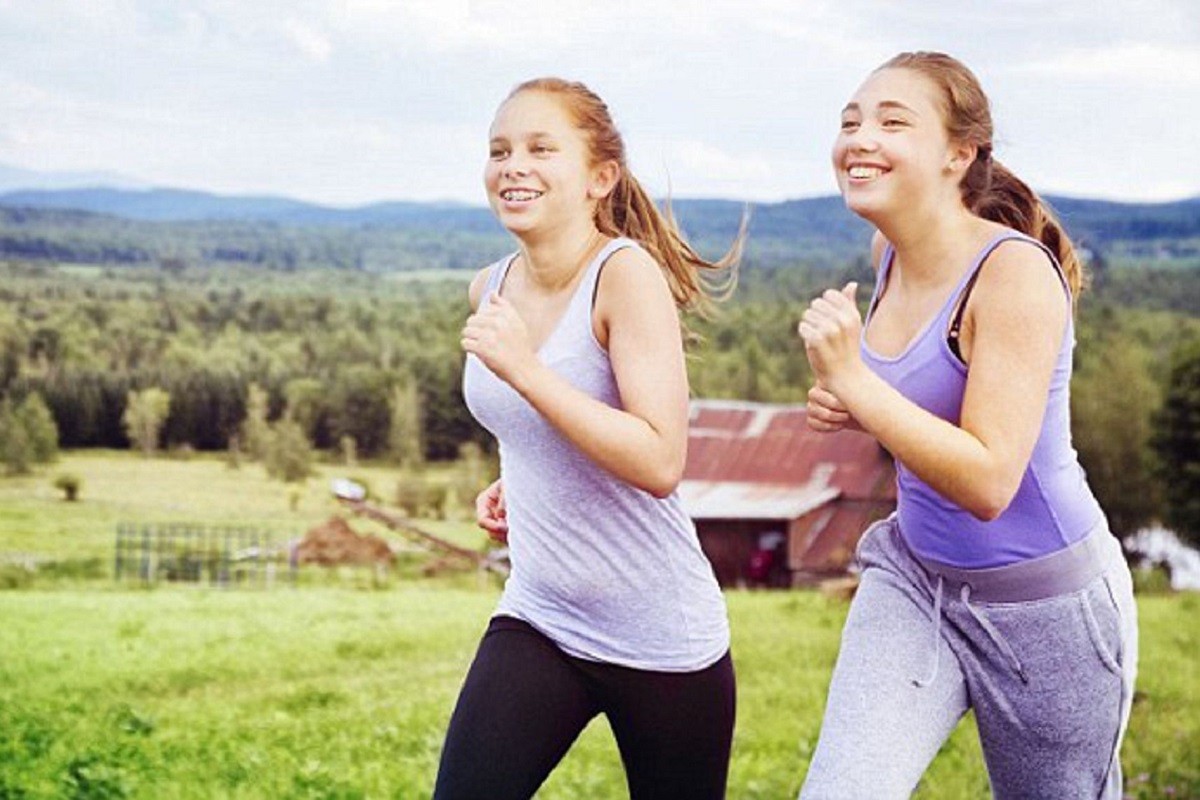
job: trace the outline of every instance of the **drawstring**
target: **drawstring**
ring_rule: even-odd
[[[940,661],[940,629],[942,618],[941,608],[942,602],[944,578],[939,574],[935,594],[933,615],[934,619],[933,638],[933,664],[931,672],[928,677],[923,680],[917,679],[912,680],[913,685],[919,688],[928,687],[934,680],[938,673]]]
[[[1020,661],[1011,647],[990,622],[969,603],[970,589],[969,584],[964,583],[961,592],[961,598],[964,605],[970,614],[981,626],[995,645],[999,648],[1023,683],[1029,683],[1027,675]]]
[[[1007,660],[1010,666],[1024,683],[1029,683],[1028,678],[1023,666],[1010,645],[980,611],[970,604],[970,584],[963,583],[960,595],[963,605],[981,627]],[[940,663],[940,629],[942,621],[942,604],[944,585],[944,578],[939,574],[934,595],[933,626],[933,664],[930,674],[925,679],[912,679],[912,684],[919,688],[924,688],[932,684],[938,675]]]

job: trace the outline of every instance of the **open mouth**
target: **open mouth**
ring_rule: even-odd
[[[525,202],[534,200],[542,196],[543,192],[525,189],[507,189],[500,192],[501,199],[508,202]]]
[[[865,181],[877,178],[884,174],[885,170],[881,167],[876,166],[858,165],[852,165],[847,170],[848,177],[853,180],[861,180]]]

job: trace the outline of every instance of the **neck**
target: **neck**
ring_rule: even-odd
[[[529,237],[521,239],[520,252],[528,282],[543,290],[554,291],[571,284],[598,248],[604,237],[589,218],[586,224],[575,226],[569,231],[560,231],[549,237]]]
[[[959,204],[952,213],[942,208],[931,214],[913,214],[877,221],[877,227],[893,246],[897,259],[903,266],[903,281],[912,284],[936,284],[961,273],[963,251],[974,247],[986,222]]]

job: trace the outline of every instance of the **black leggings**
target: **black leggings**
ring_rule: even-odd
[[[566,655],[553,642],[526,623],[510,617],[493,617],[465,680],[445,740],[434,796],[435,800],[525,800],[533,795],[590,720],[600,712],[607,716],[620,751],[632,800],[713,800],[724,798],[735,713],[735,676],[729,652],[708,668],[686,673],[647,671],[584,660]]]

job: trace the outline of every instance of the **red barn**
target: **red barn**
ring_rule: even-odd
[[[802,585],[845,574],[860,534],[873,521],[893,511],[895,504],[895,478],[891,458],[870,436],[850,430],[826,435],[808,429],[804,406],[699,399],[691,404],[688,458],[679,492],[685,508],[696,524],[701,544],[722,585]]]

